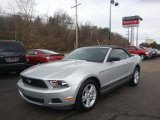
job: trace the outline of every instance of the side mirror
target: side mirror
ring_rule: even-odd
[[[118,57],[111,57],[113,58],[109,58],[108,62],[118,61],[122,60]]]

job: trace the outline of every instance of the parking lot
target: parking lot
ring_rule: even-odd
[[[138,86],[134,88],[126,85],[119,89],[117,89],[112,92],[101,97],[95,107],[92,111],[82,113],[75,110],[55,110],[48,108],[42,107],[27,103],[20,97],[18,93],[16,84],[20,76],[12,73],[4,74],[0,74],[0,120],[160,120],[160,63],[160,58],[155,58],[155,59],[143,61],[141,67],[141,80]]]

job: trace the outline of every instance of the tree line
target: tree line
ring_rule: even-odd
[[[142,46],[150,48],[151,46],[151,48],[155,48],[160,50],[160,44],[158,44],[155,40],[153,43],[149,44],[144,42],[139,45]]]
[[[57,12],[52,16],[48,16],[47,19],[43,19],[45,18],[39,16],[35,17],[33,17],[34,4],[34,0],[16,0],[18,11],[12,15],[4,15],[0,13],[0,40],[16,40],[20,41],[24,44],[27,49],[32,49],[37,48],[48,49],[60,52],[65,52],[73,50],[75,45],[75,24],[73,18],[64,12]],[[79,41],[79,47],[81,47],[93,45],[107,45],[109,42],[108,37],[109,39],[109,29],[107,28],[98,27],[90,24],[91,23],[87,22],[84,24],[79,24],[78,28],[79,36],[78,35]],[[128,45],[128,40],[121,35],[117,33],[111,33],[111,44],[119,45],[124,47],[127,43]]]
[[[53,16],[48,18],[48,20],[44,22],[39,16],[35,20],[27,21],[20,16],[0,16],[0,39],[11,40],[15,39],[20,41],[24,44],[26,48],[30,49],[37,48],[42,48],[49,49],[62,52],[65,51],[69,51],[74,49],[75,39],[75,31],[74,22],[72,18],[65,13],[62,13],[58,12]],[[85,25],[79,25],[79,47],[93,45],[107,45],[109,41],[108,40],[109,29],[107,28],[103,28],[91,25],[90,23],[86,23]],[[125,46],[128,42],[128,40],[117,33],[111,33],[111,44],[117,44],[115,45]]]

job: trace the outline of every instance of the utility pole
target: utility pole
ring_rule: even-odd
[[[110,46],[111,34],[111,5],[110,3],[110,8],[109,21],[109,44]]]
[[[78,48],[78,10],[77,9],[80,4],[80,2],[78,5],[77,0],[75,0],[75,3],[76,5],[70,8],[75,8],[75,12],[76,20],[76,37],[75,48]]]
[[[110,2],[109,13],[109,43],[108,43],[110,46],[111,36],[111,26],[112,28],[111,23],[111,18],[112,20],[111,16],[112,17],[111,15],[112,11],[111,7],[112,9],[112,5],[117,6],[119,5],[119,3],[114,1],[115,0],[111,0]]]

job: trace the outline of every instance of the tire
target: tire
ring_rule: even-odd
[[[144,54],[141,54],[140,56],[143,61],[145,58],[146,58]]]
[[[138,67],[136,67],[132,76],[131,80],[130,81],[130,85],[133,86],[137,86],[139,82],[140,76],[140,71]]]
[[[76,109],[82,111],[88,111],[94,108],[95,105],[97,101],[98,97],[98,92],[99,94],[98,90],[98,86],[97,83],[93,80],[90,79],[90,80],[85,81],[81,86],[78,92],[75,105],[76,105]]]

